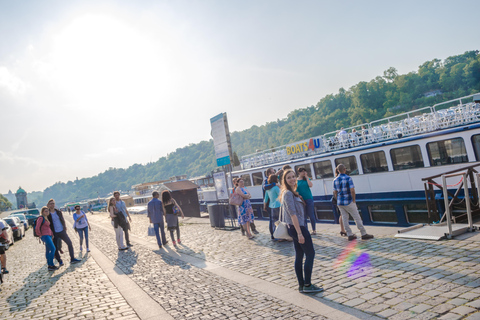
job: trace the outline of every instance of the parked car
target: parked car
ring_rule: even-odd
[[[29,229],[29,225],[28,221],[26,217],[23,213],[14,213],[16,214],[12,214],[8,217],[18,217],[24,225],[25,230],[27,230]]]
[[[34,221],[38,218],[40,214],[39,209],[35,208],[30,208],[32,209],[26,209],[14,210],[10,212],[9,211],[9,215],[13,215],[21,213],[22,214],[24,214],[28,221],[28,223],[31,227],[33,225]]]
[[[9,224],[12,229],[13,233],[15,239],[22,239],[25,235],[25,229],[23,224],[18,217],[13,217],[9,216],[9,217],[4,218],[4,222],[5,221]]]
[[[0,219],[0,222],[1,220],[6,227],[7,225],[7,234],[8,238],[10,241],[10,243],[6,244],[5,243],[5,248],[7,251],[9,247],[14,244],[14,238],[13,231],[9,224],[3,219]]]

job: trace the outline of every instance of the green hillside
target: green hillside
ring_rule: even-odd
[[[478,51],[469,51],[462,54],[450,57],[444,60],[434,59],[424,63],[415,71],[400,76],[394,67],[387,69],[382,76],[378,76],[368,82],[360,82],[347,90],[341,87],[337,93],[325,96],[314,106],[294,110],[284,119],[278,119],[261,126],[255,126],[240,132],[233,132],[231,136],[233,149],[240,157],[254,152],[258,149],[264,149],[289,143],[336,130],[342,127],[349,127],[425,106],[475,93],[480,92],[480,56]],[[131,185],[144,182],[166,179],[175,175],[186,174],[190,177],[207,174],[216,168],[214,156],[213,141],[209,140],[179,148],[167,156],[146,165],[135,164],[126,169],[110,169],[95,176],[65,183],[59,182],[45,189],[43,195],[44,202],[53,196],[59,203],[107,195],[114,190],[128,191]],[[427,92],[437,91],[437,96],[426,97]]]

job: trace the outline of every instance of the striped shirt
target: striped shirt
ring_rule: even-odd
[[[337,191],[337,205],[342,206],[350,205],[349,204],[353,201],[350,189],[355,187],[354,186],[353,181],[351,177],[345,174],[340,174],[333,182],[333,189]]]

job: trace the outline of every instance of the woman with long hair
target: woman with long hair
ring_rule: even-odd
[[[88,231],[90,230],[91,232],[91,228],[86,215],[85,212],[81,211],[81,207],[78,205],[75,206],[75,213],[73,214],[74,226],[74,227],[78,233],[79,237],[80,245],[80,252],[84,251],[82,246],[84,237],[85,237],[86,251],[90,253],[89,244]]]
[[[251,198],[251,194],[249,192],[244,186],[244,181],[242,178],[238,178],[235,183],[235,192],[243,198],[242,204],[238,206],[238,222],[246,232],[248,238],[253,239],[254,237],[250,231],[250,223],[254,221],[253,209],[249,199]]]
[[[181,214],[183,220],[184,214],[181,208],[177,203],[174,198],[172,198],[170,193],[167,189],[162,192],[162,203],[165,215],[165,219],[167,224],[167,229],[169,230],[173,245],[176,246],[177,242],[179,244],[181,243],[180,235],[180,231],[178,219],[178,214]],[[174,233],[175,229],[177,234],[177,241],[175,241]]]
[[[50,227],[50,223],[48,217],[50,214],[49,208],[45,206],[41,210],[41,215],[37,219],[35,225],[35,232],[39,237],[39,242],[41,238],[41,241],[45,244],[46,254],[45,252],[48,267],[48,271],[53,271],[59,268],[54,265],[54,261],[53,261],[56,249],[53,240],[53,233]]]
[[[297,179],[294,171],[290,169],[286,169],[282,177],[282,185],[279,198],[282,205],[282,209],[283,213],[282,217],[287,224],[289,234],[293,239],[296,256],[294,265],[299,287],[299,292],[306,293],[314,293],[323,291],[322,287],[311,284],[311,274],[312,274],[315,252],[311,236],[305,225],[305,218],[304,203],[297,191]],[[303,257],[306,257],[304,267],[303,264]]]
[[[118,249],[119,250],[121,251],[129,249],[124,245],[123,238],[123,230],[122,225],[124,225],[124,219],[123,214],[119,211],[117,210],[116,205],[116,201],[114,197],[111,197],[108,203],[108,211],[110,214],[111,219],[111,223],[114,228],[116,237],[116,241]]]

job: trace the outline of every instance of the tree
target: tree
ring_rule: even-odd
[[[237,154],[234,150],[232,157],[233,157],[233,166],[239,166],[240,164],[240,162]]]
[[[0,212],[3,211],[5,211],[11,209],[13,206],[11,202],[6,198],[2,195],[0,193]]]

